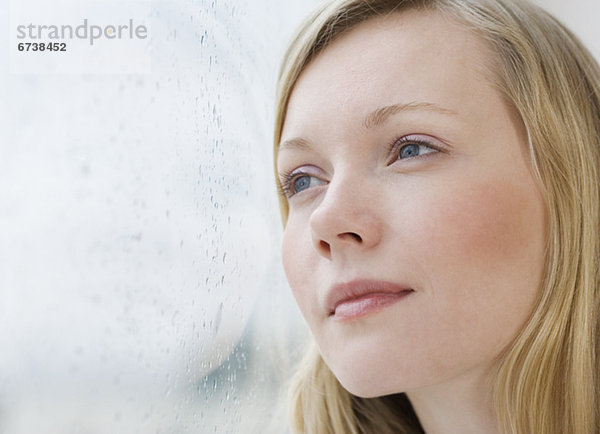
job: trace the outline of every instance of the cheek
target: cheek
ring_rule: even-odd
[[[439,265],[455,266],[457,272],[464,273],[475,271],[479,268],[500,270],[504,267],[523,269],[521,261],[538,263],[543,253],[545,224],[542,200],[532,184],[515,184],[502,180],[460,188],[431,196],[432,200],[423,204],[423,217],[418,238],[426,242],[421,244],[428,249],[424,261],[434,257]]]
[[[310,240],[310,234],[304,232],[303,226],[297,224],[291,216],[285,227],[282,242],[282,261],[287,280],[298,305],[305,318],[315,304],[311,297],[315,296],[305,289],[310,288],[314,285],[310,279],[316,264],[310,262],[314,256],[307,254],[307,249],[311,249]]]
[[[423,267],[419,272],[424,278],[425,291],[432,295],[433,316],[438,318],[443,329],[451,331],[446,338],[464,353],[481,351],[489,356],[496,354],[509,343],[523,325],[537,298],[543,270],[545,239],[545,218],[543,201],[531,182],[519,183],[502,178],[479,183],[463,183],[463,188],[437,195],[430,195],[432,201],[423,204],[423,215],[420,233],[413,238],[413,249]],[[470,347],[456,336],[470,336],[469,341],[477,345]],[[431,333],[440,333],[438,328]]]
[[[287,280],[290,285],[295,297],[296,293],[293,289],[297,287],[297,282],[302,280],[303,275],[302,271],[304,268],[299,262],[303,255],[298,254],[298,242],[301,242],[301,238],[295,233],[294,227],[292,222],[288,221],[284,230],[281,248],[282,261]]]
[[[503,178],[478,183],[464,182],[457,188],[449,188],[447,182],[443,188],[429,190],[428,198],[411,208],[416,218],[410,225],[414,230],[400,234],[406,243],[410,263],[417,282],[422,285],[423,300],[414,323],[419,325],[411,330],[419,343],[409,346],[418,357],[424,370],[433,377],[457,373],[476,365],[495,359],[511,342],[525,323],[537,299],[543,270],[545,239],[545,218],[543,201],[532,183],[508,182]],[[420,318],[429,318],[424,323]]]

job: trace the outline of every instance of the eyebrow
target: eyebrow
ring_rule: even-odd
[[[380,126],[386,122],[392,115],[407,111],[431,111],[446,115],[457,115],[456,111],[445,108],[430,102],[411,102],[404,104],[395,104],[382,107],[375,110],[365,117],[363,124],[367,129]]]
[[[456,111],[428,102],[411,102],[409,103],[399,103],[377,108],[366,116],[363,122],[363,126],[367,129],[371,129],[383,125],[392,116],[401,112],[414,111],[430,111],[445,115],[458,115]],[[310,142],[300,137],[296,137],[282,142],[278,148],[277,153],[283,149],[289,149],[293,148],[301,150],[310,150],[311,146]]]

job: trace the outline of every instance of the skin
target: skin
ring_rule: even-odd
[[[410,11],[366,21],[333,42],[304,69],[291,95],[277,161],[282,183],[286,175],[297,170],[310,173],[308,188],[289,192],[289,214],[282,245],[284,269],[295,298],[319,346],[323,359],[345,388],[356,395],[368,398],[406,391],[427,433],[492,433],[496,431],[490,394],[498,359],[523,326],[538,299],[544,261],[546,215],[541,193],[531,172],[524,126],[493,84],[494,56],[482,40],[450,19],[436,12]],[[373,279],[396,283],[414,290],[406,298],[361,316],[342,321],[331,316],[325,300],[330,286],[357,279]],[[417,156],[402,158],[388,145],[400,137],[427,141],[432,148],[421,146]],[[365,124],[365,117],[378,108],[400,103],[410,105],[376,126]]]

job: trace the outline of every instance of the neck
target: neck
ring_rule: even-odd
[[[446,383],[426,387],[406,393],[418,417],[423,428],[427,434],[499,434],[492,398],[492,382],[489,375],[471,375],[465,378],[460,377]]]

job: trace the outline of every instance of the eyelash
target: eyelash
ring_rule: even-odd
[[[306,172],[298,171],[294,170],[286,171],[282,172],[280,176],[282,181],[277,185],[279,194],[282,198],[288,199],[292,197],[295,193],[291,192],[291,187],[295,179],[300,176],[314,176]]]
[[[398,160],[401,149],[406,145],[412,144],[413,145],[423,146],[432,149],[434,154],[440,150],[427,140],[411,138],[411,136],[404,136],[395,139],[387,145],[388,153],[394,154],[394,158],[389,162],[391,163]],[[282,197],[288,199],[297,193],[290,191],[294,181],[297,177],[308,176],[314,176],[313,174],[302,171],[298,171],[294,170],[286,171],[282,172],[280,176],[282,181],[277,185],[279,194]],[[410,159],[427,156],[431,153],[426,154],[415,157],[407,158]]]

